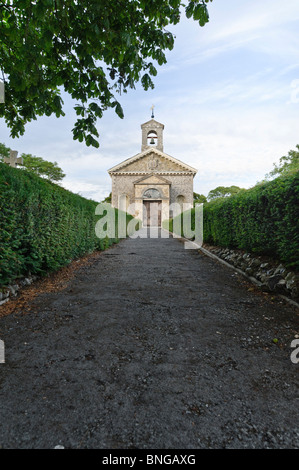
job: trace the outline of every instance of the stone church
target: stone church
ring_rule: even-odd
[[[165,153],[163,149],[163,137],[164,125],[156,121],[152,114],[152,119],[141,125],[142,135],[142,141],[141,152],[113,167],[108,172],[112,179],[112,206],[121,210],[126,211],[143,221],[143,226],[161,226],[163,221],[175,215],[173,208],[177,211],[177,206],[186,209],[193,207],[193,180],[198,170]]]

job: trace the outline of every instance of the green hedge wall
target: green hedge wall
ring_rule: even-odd
[[[286,266],[299,269],[299,173],[291,176],[275,178],[275,180],[258,185],[253,188],[230,197],[220,199],[204,204],[204,228],[203,232],[204,242],[225,247],[236,248],[255,253],[268,255],[284,262]],[[192,210],[193,222],[194,226],[194,210]],[[174,227],[171,221],[170,230]]]
[[[110,239],[98,239],[95,234],[95,226],[100,217],[95,215],[96,202],[84,198],[62,188],[55,184],[22,170],[12,168],[0,162],[0,286],[5,285],[18,277],[26,275],[30,272],[34,274],[41,274],[55,270],[67,264],[72,260],[95,250],[103,250],[113,243],[117,242],[118,238]],[[127,214],[127,222],[133,218]],[[118,211],[116,209],[116,225]]]

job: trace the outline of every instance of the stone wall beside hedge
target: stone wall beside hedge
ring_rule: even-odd
[[[289,269],[281,263],[271,259],[238,250],[207,245],[203,247],[210,252],[246,274],[250,278],[257,281],[260,287],[264,291],[271,292],[278,294],[284,295],[291,298],[297,302],[299,301],[299,274]]]

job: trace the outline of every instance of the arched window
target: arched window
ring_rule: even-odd
[[[129,202],[129,197],[126,195],[124,194],[119,196],[119,207],[118,205],[119,210],[126,212],[128,208]]]
[[[179,195],[176,197],[177,211],[176,209],[177,214],[178,214],[182,212],[184,208],[185,198],[183,195]]]
[[[157,199],[161,198],[160,193],[157,189],[153,188],[150,188],[145,191],[143,195],[144,198],[150,198]]]

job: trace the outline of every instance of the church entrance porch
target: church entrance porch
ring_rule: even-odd
[[[162,201],[143,201],[143,226],[146,227],[161,227],[162,213]]]

